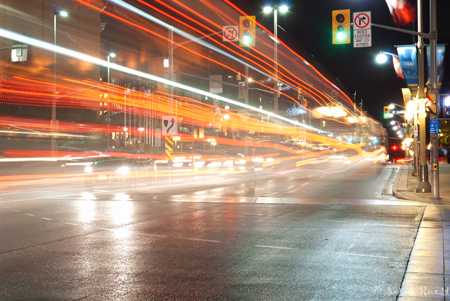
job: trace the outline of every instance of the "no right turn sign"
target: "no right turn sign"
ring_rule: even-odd
[[[365,12],[357,12],[353,13],[353,34],[354,48],[371,47],[372,45],[371,17],[371,11]]]

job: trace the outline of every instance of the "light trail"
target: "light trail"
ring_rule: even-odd
[[[17,41],[66,56],[93,63],[97,65],[105,67],[122,72],[166,84],[178,88],[196,93],[213,98],[241,107],[265,114],[277,119],[281,120],[299,127],[310,129],[317,132],[328,133],[319,129],[300,123],[265,110],[250,106],[234,100],[182,84],[146,73],[134,70],[133,69],[117,65],[85,54],[38,40],[22,35],[4,29],[0,29],[0,36],[9,39]]]

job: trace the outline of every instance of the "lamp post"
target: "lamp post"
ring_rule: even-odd
[[[111,148],[110,147],[110,103],[110,96],[111,98],[110,91],[110,58],[115,58],[116,56],[116,54],[112,52],[108,54],[107,59],[108,63],[107,74],[108,94],[108,98],[107,99],[108,103],[107,110],[107,149]]]
[[[54,95],[52,103],[52,119],[51,126],[52,134],[56,133],[55,129],[56,123],[56,99],[57,95],[56,86],[56,51],[54,51]],[[54,10],[54,15],[53,38],[54,46],[56,46],[56,25],[57,15],[60,15],[62,17],[67,17],[68,13],[65,11],[58,11]],[[56,148],[56,141],[54,135],[52,135],[51,142],[51,148],[52,156],[54,156],[57,149]]]
[[[277,31],[278,23],[277,19],[278,17],[278,10],[282,13],[284,13],[288,11],[288,7],[286,5],[278,6],[278,4],[277,4],[273,7],[267,6],[263,9],[265,13],[270,13],[273,9],[274,17],[274,38],[275,36],[274,43],[274,76],[275,80],[274,85],[275,92],[274,93],[274,113],[278,115],[278,44]]]

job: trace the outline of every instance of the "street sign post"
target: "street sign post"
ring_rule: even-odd
[[[372,41],[371,18],[371,11],[365,12],[357,12],[353,13],[353,34],[354,48],[371,47],[372,45]]]

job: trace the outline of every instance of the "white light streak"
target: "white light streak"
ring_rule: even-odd
[[[175,87],[196,93],[232,104],[241,107],[249,109],[284,121],[293,125],[310,129],[319,132],[320,130],[313,127],[302,124],[271,112],[267,111],[215,94],[172,81],[146,73],[138,71],[102,60],[85,54],[35,39],[9,31],[4,29],[0,29],[0,36],[9,39],[20,42],[46,50],[77,59],[95,64],[104,67],[130,74],[143,78],[155,81]],[[112,2],[118,2],[116,0]]]

